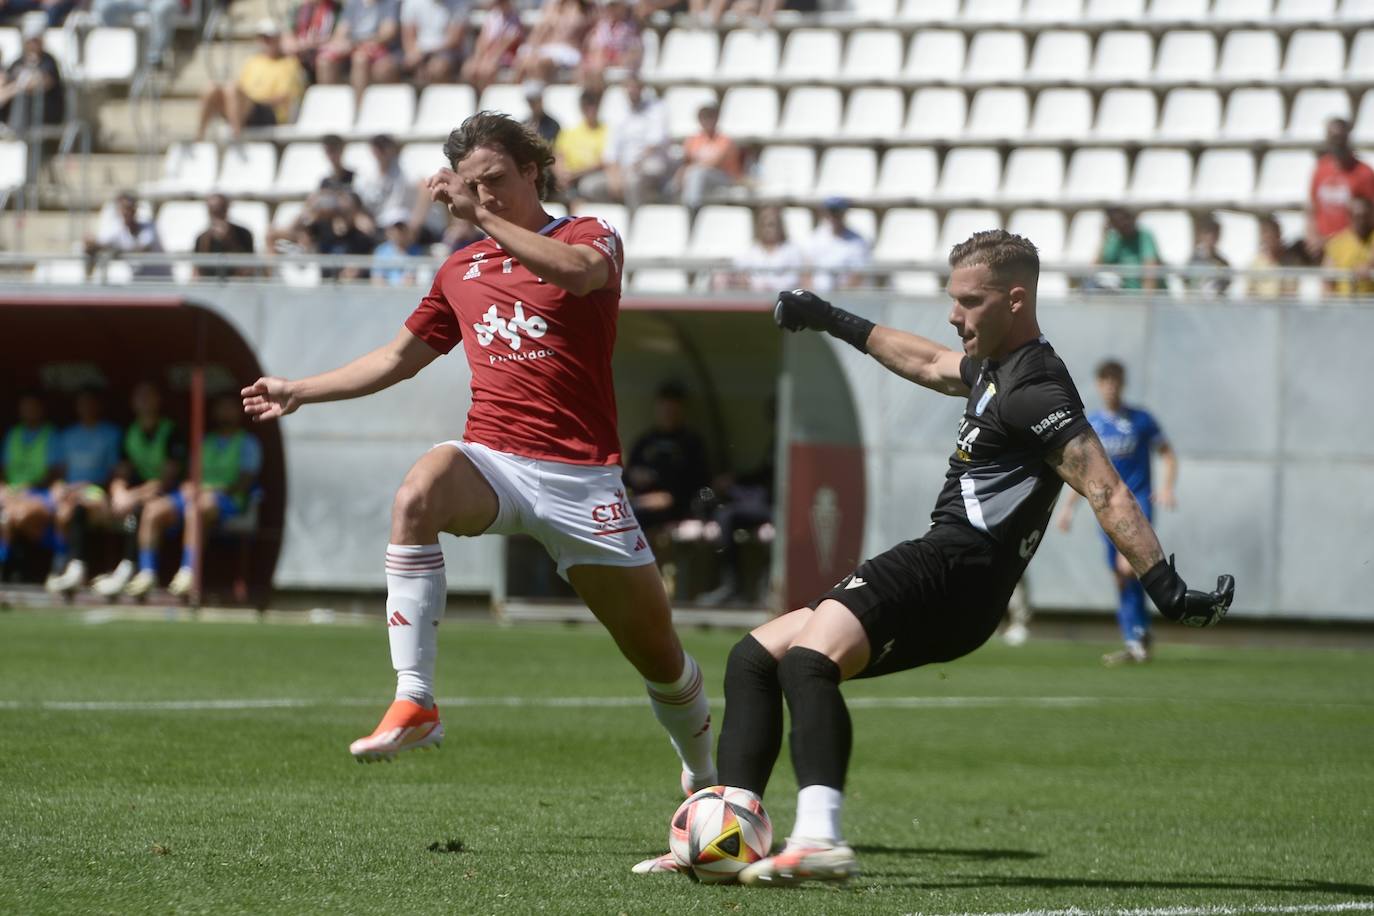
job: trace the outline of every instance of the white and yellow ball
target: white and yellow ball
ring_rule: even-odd
[[[705,883],[724,883],[733,881],[742,869],[768,855],[772,844],[771,822],[758,795],[746,789],[722,786],[712,786],[696,792],[679,806],[670,823],[669,842],[674,858],[688,875]]]

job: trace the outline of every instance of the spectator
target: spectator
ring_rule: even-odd
[[[583,90],[578,102],[583,121],[579,124],[561,129],[554,143],[555,164],[554,168],[557,182],[572,200],[604,198],[608,194],[604,163],[604,156],[608,134],[608,127],[599,120],[600,94],[592,90]]]
[[[1349,223],[1329,239],[1326,245],[1324,266],[1349,272],[1349,279],[1326,280],[1327,291],[1342,296],[1368,296],[1374,293],[1374,203],[1362,196],[1356,196],[1349,199]]]
[[[463,65],[461,71],[462,81],[471,84],[479,95],[490,84],[496,81],[501,71],[514,65],[519,47],[524,37],[524,28],[512,0],[488,0],[489,5],[473,51]]]
[[[1277,268],[1311,266],[1302,242],[1285,245],[1279,223],[1271,213],[1259,218],[1259,250],[1250,267],[1254,270],[1265,270]],[[1292,297],[1297,295],[1298,285],[1296,278],[1252,277],[1248,280],[1246,292],[1248,296],[1260,298]]]
[[[518,79],[550,81],[562,74],[577,71],[582,61],[582,48],[592,23],[591,0],[545,0],[538,22],[520,50],[516,73]]]
[[[206,198],[206,203],[210,225],[196,238],[193,250],[197,254],[251,254],[255,251],[253,234],[246,227],[230,222],[228,215],[229,202],[223,194],[215,193]],[[232,276],[252,276],[253,269],[248,267],[203,266],[199,263],[194,266],[194,277],[199,278],[215,278],[222,279]]]
[[[807,248],[807,260],[812,269],[811,284],[815,290],[830,290],[837,286],[850,287],[862,285],[864,279],[854,271],[867,267],[871,261],[870,243],[846,224],[845,217],[850,203],[845,197],[828,197],[823,203],[818,224],[809,241]]]
[[[101,26],[135,26],[135,17],[142,13],[149,17],[149,26],[147,34],[147,63],[153,67],[161,66],[169,50],[174,33],[176,17],[181,10],[181,0],[92,0],[91,11]]]
[[[451,81],[459,70],[466,38],[468,6],[465,0],[401,0],[401,45],[400,72],[406,80],[420,86]]]
[[[1229,263],[1219,251],[1220,225],[1214,215],[1208,214],[1196,219],[1194,228],[1195,244],[1193,253],[1188,263],[1190,267],[1230,268]],[[1226,275],[1219,275],[1201,279],[1189,279],[1188,286],[1212,297],[1223,295],[1230,285],[1230,278]]]
[[[523,122],[530,127],[548,144],[553,145],[561,129],[559,122],[547,113],[544,108],[543,97],[545,86],[542,81],[532,79],[524,82],[522,92],[531,112]]]
[[[1356,157],[1350,145],[1350,122],[1341,118],[1333,118],[1326,124],[1326,151],[1317,161],[1312,177],[1310,189],[1308,245],[1314,257],[1319,258],[1326,242],[1350,224],[1349,205],[1355,197],[1374,201],[1374,170]]]
[[[384,220],[386,239],[375,249],[372,271],[372,283],[376,285],[397,286],[409,286],[415,283],[415,270],[399,259],[422,256],[426,250],[417,243],[406,213],[401,211]]]
[[[385,134],[380,134],[371,138],[369,145],[377,166],[375,173],[357,181],[356,188],[366,215],[373,223],[363,222],[363,229],[373,231],[376,216],[400,209],[410,212],[415,208],[416,186],[404,175],[399,162],[399,146],[392,136]]]
[[[213,403],[211,413],[213,428],[202,440],[202,480],[199,494],[188,484],[176,492],[156,498],[145,507],[139,527],[139,570],[125,588],[126,595],[141,596],[151,590],[157,583],[157,550],[163,534],[185,518],[188,506],[199,512],[202,544],[206,533],[220,523],[246,511],[251,493],[262,466],[262,449],[256,438],[240,428],[241,407],[237,397],[220,396]],[[200,544],[185,538],[179,567],[167,589],[176,596],[189,595],[194,583],[194,568]],[[183,524],[181,531],[193,530]]]
[[[65,118],[65,94],[60,70],[54,57],[42,48],[42,35],[47,25],[43,13],[31,13],[24,18],[22,29],[23,40],[21,53],[0,77],[0,127],[7,126],[17,134],[22,134],[35,125],[52,126],[62,124]]]
[[[61,477],[62,461],[60,436],[56,428],[46,421],[44,401],[36,391],[20,392],[17,400],[18,423],[9,430],[0,449],[0,462],[3,466],[3,475],[0,479],[0,581],[10,579],[13,571],[19,566],[17,545],[20,540],[36,543],[41,540],[51,518],[51,500],[49,489]]]
[[[344,142],[338,135],[331,134],[322,137],[322,148],[328,163],[330,171],[320,182],[319,189],[332,191],[351,190],[356,174],[344,165],[342,159],[345,147]]]
[[[371,234],[363,228],[362,205],[358,195],[352,192],[340,192],[336,194],[319,193],[316,210],[305,227],[308,249],[323,255],[367,255],[373,253],[376,244]],[[356,280],[367,278],[367,269],[351,266],[342,268],[334,267],[323,268],[321,275],[326,279]],[[366,225],[372,225],[372,217],[366,217]]]
[[[707,531],[713,534],[717,551],[721,560],[720,584],[714,589],[697,597],[697,604],[711,606],[734,602],[751,603],[757,599],[758,582],[746,578],[741,545],[753,537],[762,543],[771,543],[775,535],[773,516],[775,473],[774,457],[776,444],[771,438],[762,461],[754,468],[741,474],[726,473],[719,475],[713,486],[714,493],[718,496]],[[776,427],[776,404],[770,399],[765,419],[770,429]]]
[[[123,254],[138,254],[161,253],[163,249],[154,224],[151,220],[145,221],[138,219],[138,201],[131,191],[123,191],[118,194],[116,201],[118,220],[102,227],[96,236],[87,235],[84,241],[84,249],[88,258],[93,259],[102,253]],[[169,265],[140,263],[133,266],[132,276],[138,279],[164,278],[170,276]]]
[[[1158,267],[1161,263],[1155,239],[1150,231],[1138,226],[1135,214],[1123,208],[1115,207],[1107,209],[1108,227],[1098,261],[1100,265],[1121,266]],[[1119,289],[1142,290],[1154,290],[1160,288],[1160,280],[1157,276],[1143,277],[1138,274],[1124,277],[1109,275],[1119,282]]]
[[[50,490],[51,516],[52,571],[43,584],[50,593],[67,593],[85,586],[88,558],[89,533],[92,527],[108,525],[110,517],[108,486],[120,459],[120,431],[118,427],[101,419],[102,403],[98,390],[88,388],[77,393],[74,404],[77,422],[62,431],[60,448],[64,471],[62,481]]]
[[[35,20],[47,28],[56,28],[61,26],[70,12],[78,6],[77,0],[0,0],[0,25],[7,24],[33,16]]]
[[[142,382],[134,386],[130,399],[134,418],[122,436],[122,459],[115,472],[110,487],[112,516],[122,522],[125,539],[124,557],[110,573],[95,577],[91,584],[92,590],[103,597],[113,597],[121,593],[133,577],[138,567],[137,531],[141,514],[146,505],[164,495],[175,491],[184,471],[187,452],[186,442],[176,424],[163,413],[161,391],[150,382]]]
[[[199,123],[196,139],[202,141],[212,120],[218,116],[228,123],[232,137],[236,140],[241,136],[244,127],[270,127],[289,123],[305,89],[305,74],[298,59],[284,51],[279,28],[271,19],[264,19],[257,25],[258,52],[245,61],[236,84],[212,83],[201,96]]]
[[[399,31],[399,0],[345,0],[330,41],[317,53],[316,70],[318,82],[338,85],[347,76],[359,99],[369,83],[394,81],[399,70],[397,55]]]
[[[669,134],[666,110],[661,102],[647,94],[642,80],[636,75],[624,82],[629,108],[620,122],[610,127],[603,156],[609,193],[612,199],[623,203],[631,210],[660,196],[670,176],[669,151]]]
[[[797,287],[800,283],[803,258],[798,248],[787,240],[780,209],[774,205],[757,209],[755,216],[755,241],[735,262],[736,275],[733,281],[734,287],[759,292],[774,292]]]
[[[642,28],[626,0],[606,0],[601,13],[587,37],[581,70],[581,81],[587,85],[604,85],[606,71],[613,67],[633,74],[638,71],[643,59]]]
[[[288,30],[283,34],[282,41],[285,52],[296,57],[311,82],[315,81],[317,56],[320,51],[330,40],[336,27],[339,13],[338,0],[303,0],[293,6],[288,16]]]
[[[704,442],[700,436],[686,425],[685,410],[686,391],[680,383],[669,381],[660,386],[655,397],[652,427],[634,442],[625,467],[625,481],[631,491],[631,504],[636,518],[650,535],[667,524],[685,519],[691,514],[693,502],[699,493],[710,482]]]
[[[702,106],[698,113],[699,132],[688,138],[683,145],[683,160],[674,178],[674,185],[680,194],[683,202],[693,213],[702,206],[708,195],[715,191],[736,184],[743,176],[743,163],[740,149],[735,142],[718,132],[719,108],[715,103]]]

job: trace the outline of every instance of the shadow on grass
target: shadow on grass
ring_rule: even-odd
[[[878,886],[932,890],[940,889],[1011,888],[1040,888],[1047,889],[1082,888],[1123,890],[1144,889],[1177,890],[1238,890],[1368,896],[1374,897],[1374,885],[1306,879],[1291,880],[1238,876],[1232,879],[1176,880],[1142,880],[1000,875],[974,875],[933,881],[891,872],[865,872],[862,880]]]
[[[942,857],[963,859],[975,861],[1010,860],[1026,860],[1042,858],[1045,854],[1029,850],[1015,849],[905,847],[876,844],[857,844],[852,846],[857,854],[887,854]]]

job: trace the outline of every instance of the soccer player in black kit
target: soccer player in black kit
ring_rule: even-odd
[[[879,676],[967,655],[989,639],[1048,525],[1063,482],[1082,494],[1163,615],[1189,626],[1209,626],[1224,617],[1233,597],[1234,579],[1221,575],[1213,592],[1188,590],[1093,432],[1068,371],[1040,331],[1035,313],[1039,257],[1030,241],[1000,230],[978,232],[950,252],[950,321],[962,341],[962,354],[925,338],[869,322],[802,290],[780,294],[773,316],[781,329],[824,331],[855,347],[905,379],[947,395],[967,397],[946,479],[927,532],[866,561],[815,603],[764,623],[731,649],[725,679],[726,712],[717,755],[721,783],[763,794],[782,745],[784,699],[791,714],[790,750],[799,787],[796,823],[783,851],[747,867],[739,876],[744,884],[787,885],[806,879],[845,879],[859,872],[855,854],[841,836],[840,814],[853,731],[839,685],[849,678]],[[676,870],[669,856],[639,864],[637,872]]]

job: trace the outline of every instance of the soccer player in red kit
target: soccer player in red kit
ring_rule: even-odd
[[[708,703],[698,665],[683,649],[672,626],[668,600],[650,548],[625,498],[611,368],[622,278],[622,245],[614,229],[597,218],[550,218],[540,202],[553,192],[552,154],[537,134],[504,115],[479,111],[451,133],[443,149],[452,166],[427,180],[431,197],[490,236],[453,254],[438,271],[432,287],[392,342],[340,368],[300,380],[265,377],[243,390],[244,409],[260,421],[285,416],[303,404],[364,396],[402,381],[461,343],[472,373],[472,402],[463,439],[439,444],[415,463],[395,496],[386,560],[388,630],[397,683],[396,698],[373,734],[353,742],[350,750],[360,762],[393,757],[401,751],[435,743],[443,736],[433,686],[438,626],[445,608],[445,572],[437,536],[524,532],[537,538],[646,683],[650,703],[682,760],[682,788],[688,792],[715,782]]]

